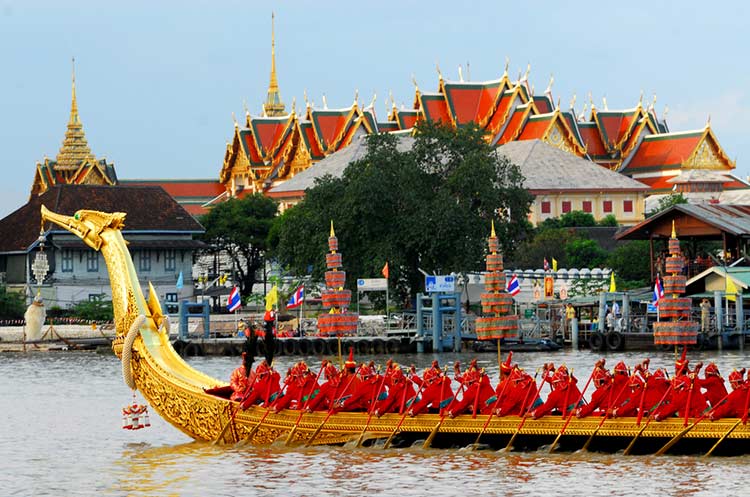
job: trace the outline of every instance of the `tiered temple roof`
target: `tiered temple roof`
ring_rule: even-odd
[[[70,115],[64,140],[55,160],[51,160],[45,157],[44,162],[36,164],[36,170],[31,190],[31,196],[42,194],[54,185],[62,184],[117,185],[117,178],[113,164],[108,164],[106,159],[97,159],[89,148],[78,112],[75,83],[75,73],[73,69],[72,82],[72,101]]]

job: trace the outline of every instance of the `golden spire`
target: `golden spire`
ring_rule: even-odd
[[[490,236],[494,238],[496,235],[494,224],[494,220],[492,220],[491,223],[491,234]]]
[[[79,169],[82,163],[96,160],[89,147],[85,136],[78,112],[75,84],[75,66],[73,57],[72,62],[72,100],[70,116],[62,146],[56,158],[55,170],[62,172],[64,177],[67,174],[72,174]]]
[[[672,238],[676,239],[677,237],[675,227],[675,222],[673,219],[672,224],[672,229],[671,238]]]
[[[336,236],[335,234],[333,222],[331,219],[330,224],[330,237],[334,237]]]
[[[285,105],[282,103],[279,91],[275,62],[275,38],[274,23],[275,15],[272,11],[272,61],[269,87],[266,102],[263,106],[264,113],[268,116],[280,116],[285,114]]]

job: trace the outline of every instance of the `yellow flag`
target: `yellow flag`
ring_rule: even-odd
[[[552,258],[552,270],[556,272],[558,269],[558,263],[556,259],[554,258]]]
[[[276,285],[274,285],[265,297],[265,309],[268,311],[273,310],[274,305],[278,304],[278,289]]]
[[[739,292],[731,277],[727,273],[726,278],[726,296],[729,301],[736,301],[736,296]]]
[[[617,290],[616,291],[615,275],[613,270],[611,273],[611,274],[609,290],[607,291],[612,292],[616,292]]]

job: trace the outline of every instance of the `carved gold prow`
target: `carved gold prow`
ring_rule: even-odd
[[[149,282],[149,293],[147,301],[147,306],[150,312],[151,317],[153,320],[156,329],[158,330],[162,324],[164,320],[164,316],[162,308],[159,300],[155,290],[151,282]]]
[[[49,221],[54,223],[76,235],[80,238],[90,247],[99,251],[103,241],[100,233],[109,228],[112,229],[121,230],[124,225],[126,213],[105,213],[97,211],[85,210],[79,210],[72,216],[68,216],[52,212],[42,205],[41,210],[41,214],[42,222]]]

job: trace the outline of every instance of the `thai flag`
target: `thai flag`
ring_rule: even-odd
[[[304,292],[304,285],[297,288],[290,298],[286,305],[287,309],[291,309],[299,307],[303,302],[305,297]]]
[[[520,293],[521,289],[520,288],[520,284],[518,280],[516,275],[514,274],[508,281],[506,285],[506,290],[510,295],[515,296]]]
[[[241,299],[240,295],[239,288],[235,286],[232,289],[229,295],[227,308],[229,312],[233,312],[241,307]]]
[[[658,308],[660,299],[664,297],[664,290],[658,274],[657,274],[655,283],[654,288],[654,305]]]

